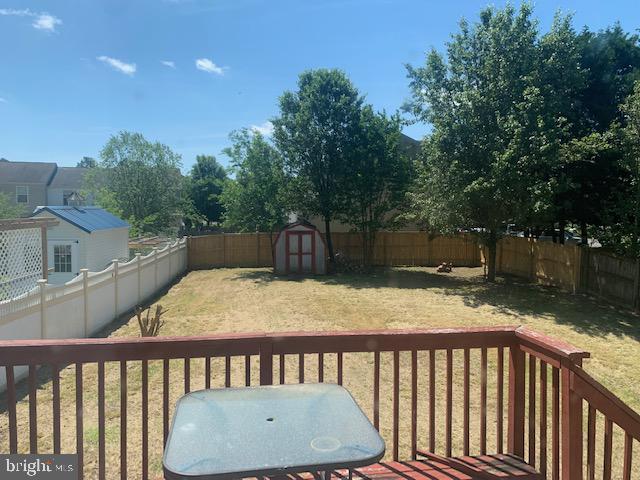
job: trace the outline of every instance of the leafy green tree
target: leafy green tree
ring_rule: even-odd
[[[588,76],[586,84],[579,98],[579,102],[583,108],[583,117],[589,130],[603,132],[607,130],[613,121],[623,121],[623,115],[618,106],[633,92],[634,82],[640,78],[640,35],[626,33],[618,23],[598,32],[592,32],[586,29],[580,34],[581,54],[581,64]]]
[[[614,249],[619,253],[640,258],[640,80],[635,83],[633,91],[620,107],[623,123],[620,128],[612,127],[613,132],[619,132],[622,142],[623,153],[621,163],[623,172],[616,197],[607,210],[608,218],[607,226],[603,230],[600,237],[605,245]]]
[[[232,146],[224,151],[231,159],[231,172],[233,177],[226,181],[221,197],[224,208],[224,226],[242,232],[261,231],[272,233],[284,224],[287,212],[285,192],[286,184],[281,155],[261,134],[244,129],[231,133]]]
[[[76,167],[85,168],[95,168],[98,164],[98,163],[94,158],[85,156],[85,157],[81,158],[83,159],[77,163]]]
[[[619,24],[596,33],[585,30],[577,37],[568,26],[561,30],[566,34],[550,36],[555,40],[549,49],[551,60],[563,63],[543,79],[543,85],[551,85],[555,82],[565,83],[569,88],[555,90],[556,94],[548,95],[547,103],[565,105],[559,111],[567,113],[557,117],[569,120],[563,126],[562,146],[550,168],[552,213],[544,223],[551,224],[557,221],[560,227],[560,243],[564,241],[564,226],[567,221],[577,224],[580,228],[583,244],[588,242],[588,225],[601,226],[605,220],[603,206],[611,202],[622,184],[620,174],[620,146],[617,134],[607,131],[612,123],[622,121],[622,114],[618,104],[631,93],[634,79],[640,77],[640,45],[638,36],[626,34]],[[579,67],[575,68],[574,62],[576,53]]]
[[[362,108],[356,155],[348,167],[351,171],[349,178],[349,192],[346,211],[337,217],[345,223],[355,223],[362,236],[363,246],[363,265],[370,265],[378,231],[396,226],[400,221],[399,217],[406,199],[406,194],[410,179],[411,163],[407,154],[401,147],[401,122],[398,116],[389,117],[383,113],[375,113],[370,105]]]
[[[500,10],[488,8],[480,12],[480,21],[472,26],[463,20],[447,48],[447,59],[433,49],[429,54],[425,66],[418,68],[409,67],[413,100],[412,108],[417,117],[432,124],[433,132],[426,142],[424,164],[420,166],[420,183],[412,193],[413,202],[426,223],[443,232],[472,227],[482,229],[488,252],[487,279],[494,282],[496,246],[503,225],[532,210],[531,198],[538,186],[539,170],[545,171],[547,137],[540,131],[545,112],[544,94],[540,86],[540,53],[536,23],[532,20],[530,5],[524,4],[517,12],[511,5]]]
[[[24,208],[20,205],[16,205],[7,194],[0,192],[0,219],[7,219],[16,218],[24,216],[26,212]]]
[[[212,222],[219,222],[222,216],[223,208],[219,198],[223,188],[224,183],[227,177],[224,167],[218,163],[214,156],[198,155],[196,161],[191,170],[189,190],[191,199],[196,212],[202,216],[209,225]]]
[[[304,213],[321,215],[325,222],[325,234],[330,260],[334,263],[334,253],[331,235],[330,222],[345,212],[349,193],[349,164],[354,160],[363,99],[346,75],[340,70],[319,69],[302,73],[299,78],[297,92],[286,91],[280,98],[280,116],[273,121],[275,143],[283,156],[285,172],[292,177],[291,183],[295,198],[294,204]]]
[[[606,223],[606,208],[624,184],[625,173],[620,164],[622,148],[619,136],[615,131],[606,131],[602,133],[596,132],[567,142],[562,148],[557,168],[553,171],[557,187],[553,194],[553,201],[562,215],[561,219],[566,219],[576,222],[580,227],[583,245],[588,243],[588,225],[600,226]]]
[[[132,234],[151,233],[175,230],[180,218],[183,199],[183,183],[180,171],[181,158],[168,147],[158,142],[149,142],[140,133],[122,132],[111,137],[101,151],[99,164],[85,175],[85,189],[94,195],[97,204],[128,220],[132,226]]]

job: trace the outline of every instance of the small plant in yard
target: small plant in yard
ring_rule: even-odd
[[[141,307],[136,307],[135,311],[140,329],[141,337],[154,337],[158,335],[160,328],[165,324],[161,317],[168,310],[163,310],[163,306],[157,304],[153,316],[151,316],[151,307],[146,309],[146,316],[144,311]]]

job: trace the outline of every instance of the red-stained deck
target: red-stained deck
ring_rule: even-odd
[[[378,480],[488,480],[541,480],[545,478],[533,468],[512,455],[485,455],[453,458],[429,459],[401,462],[382,462],[367,467],[356,469],[351,472],[351,479]],[[269,477],[273,480],[308,480],[318,478],[318,474],[298,474],[276,477]],[[331,471],[331,480],[338,479],[349,479],[349,472],[345,470]]]

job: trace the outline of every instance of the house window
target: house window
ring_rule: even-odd
[[[69,198],[76,193],[72,190],[64,190],[63,193],[63,205],[67,206],[68,204],[69,206]]]
[[[67,273],[72,271],[72,264],[71,245],[54,245],[54,271],[57,273]]]
[[[21,204],[28,204],[29,202],[29,187],[27,186],[16,186],[16,203]]]

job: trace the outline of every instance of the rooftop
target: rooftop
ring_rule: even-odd
[[[0,178],[2,183],[24,183],[35,184],[40,183],[48,185],[55,174],[57,167],[55,163],[43,162],[14,162],[3,159],[0,163]]]
[[[50,185],[53,188],[60,188],[79,189],[82,185],[83,178],[89,169],[80,167],[59,167]]]
[[[125,221],[105,210],[99,207],[84,207],[62,206],[38,206],[32,216],[38,215],[43,212],[48,212],[70,223],[88,233],[100,230],[123,228],[128,228],[129,224]]]

